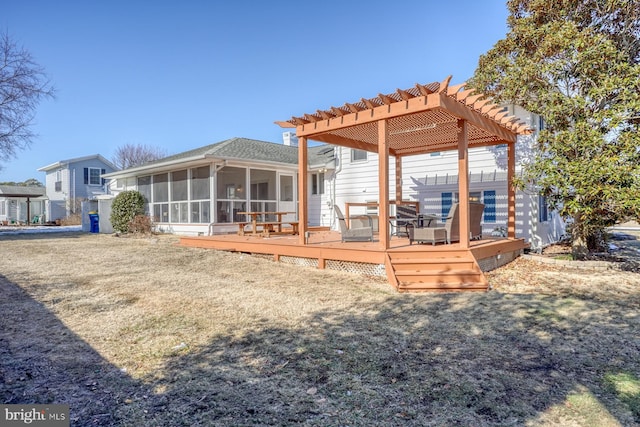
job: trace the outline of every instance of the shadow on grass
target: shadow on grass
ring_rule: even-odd
[[[489,293],[472,297],[455,295],[401,296],[391,298],[382,306],[354,308],[361,314],[321,312],[297,330],[273,328],[267,324],[257,325],[254,332],[236,339],[220,338],[204,348],[193,349],[171,361],[161,375],[146,381],[162,388],[171,408],[169,414],[181,414],[174,422],[185,420],[194,425],[214,421],[220,425],[439,425],[490,426],[540,424],[539,417],[556,407],[570,405],[570,396],[586,388],[596,405],[578,418],[578,423],[605,425],[599,407],[612,422],[631,426],[640,422],[639,408],[628,403],[640,395],[622,395],[611,388],[610,377],[620,372],[631,372],[636,380],[640,372],[640,345],[636,337],[637,317],[630,321],[629,314],[638,308],[637,301],[632,303]]]
[[[0,274],[0,366],[0,401],[4,404],[31,403],[61,403],[70,405],[71,425],[88,425],[97,426],[118,425],[123,421],[118,418],[119,408],[144,393],[145,386],[135,381],[108,362],[80,337],[73,332],[42,304],[29,296],[24,290]]]
[[[614,422],[630,426],[640,423],[637,386],[640,373],[640,343],[637,338],[639,300],[595,300],[576,295],[555,296],[502,294],[497,292],[470,295],[464,294],[392,295],[383,303],[370,306],[356,305],[349,310],[318,312],[296,328],[282,328],[264,319],[249,333],[237,337],[221,336],[203,347],[178,349],[162,370],[137,382],[103,359],[89,345],[62,324],[45,306],[27,296],[19,287],[0,278],[3,304],[20,304],[21,318],[1,317],[0,350],[1,399],[5,403],[49,402],[69,403],[77,425],[214,425],[218,426],[283,425],[351,426],[442,425],[486,426],[544,424],[539,418],[557,406],[566,407],[569,396],[585,388]]]

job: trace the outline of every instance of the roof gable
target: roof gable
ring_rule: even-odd
[[[99,154],[91,155],[80,157],[64,160],[59,161],[43,167],[36,170],[46,172],[57,169],[64,168],[71,164],[83,162],[89,160],[96,159],[103,163],[114,170],[117,170],[117,167],[111,162]]]

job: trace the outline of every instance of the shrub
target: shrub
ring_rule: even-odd
[[[67,217],[60,220],[60,225],[65,226],[75,225],[79,225],[82,223],[81,216],[80,214],[72,214],[68,216]]]
[[[116,232],[125,233],[129,231],[129,225],[137,215],[144,215],[144,199],[141,193],[137,191],[125,191],[118,194],[114,200],[112,205],[112,209],[110,217],[111,224]]]
[[[141,234],[151,234],[153,225],[150,217],[146,215],[136,215],[133,220],[129,222],[128,226],[128,230],[130,233]]]

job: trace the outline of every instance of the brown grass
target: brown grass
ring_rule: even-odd
[[[122,238],[96,234],[55,234],[0,237],[0,400],[4,403],[69,403],[74,425],[186,425],[433,426],[452,425],[477,426],[630,426],[640,423],[639,277],[637,273],[574,270],[519,260],[489,275],[494,291],[480,294],[398,294],[385,283],[353,275],[280,264],[242,254],[178,247],[174,237]]]

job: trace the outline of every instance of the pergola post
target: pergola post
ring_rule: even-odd
[[[307,138],[303,136],[298,138],[298,207],[299,235],[298,237],[300,245],[305,245],[306,241],[306,236],[308,228],[308,175],[307,165],[308,159]]]
[[[470,228],[469,205],[469,173],[468,150],[468,124],[466,120],[458,120],[457,124],[458,130],[458,163],[459,185],[459,220],[460,246],[463,248],[469,248],[470,244]]]
[[[508,161],[507,166],[507,195],[508,207],[507,230],[507,237],[510,239],[516,239],[516,223],[515,205],[516,200],[514,184],[515,170],[515,142],[509,142],[507,146]]]
[[[389,232],[389,160],[388,129],[388,124],[386,120],[378,120],[378,152],[379,174],[379,217],[378,224],[380,246],[384,249],[388,249],[390,237]]]

